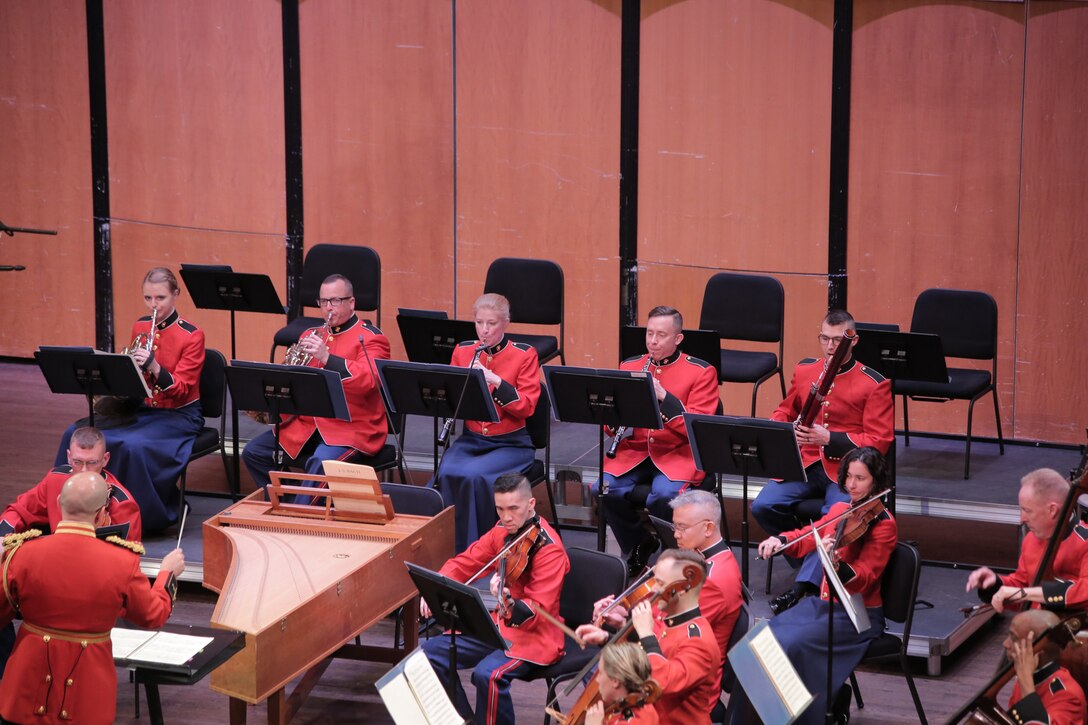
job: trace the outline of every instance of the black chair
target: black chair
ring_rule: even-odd
[[[534,412],[526,422],[526,428],[535,449],[544,450],[545,456],[543,461],[535,458],[525,474],[533,488],[542,482],[546,485],[551,517],[550,522],[558,534],[560,529],[555,499],[555,494],[550,478],[550,431],[551,417],[550,400],[546,386],[541,382],[540,396]]]
[[[1005,454],[996,384],[997,359],[998,308],[994,298],[985,292],[963,290],[929,289],[921,293],[915,303],[910,332],[937,334],[940,338],[946,357],[991,361],[991,371],[948,367],[948,383],[896,381],[894,393],[902,396],[905,445],[909,446],[908,398],[918,401],[945,402],[952,400],[970,400],[967,417],[964,478],[969,479],[972,421],[975,402],[987,393],[992,393],[1000,454]]]
[[[699,328],[716,331],[721,339],[778,343],[777,353],[721,349],[721,382],[753,383],[751,415],[755,417],[758,388],[763,382],[778,374],[783,399],[786,393],[782,363],[783,351],[784,291],[780,281],[771,277],[721,272],[714,275],[708,281],[705,288]]]
[[[498,258],[489,265],[485,281],[484,293],[497,293],[503,295],[510,303],[511,322],[539,325],[559,325],[559,336],[516,334],[507,334],[511,340],[528,344],[536,349],[541,365],[558,356],[565,366],[564,336],[565,332],[564,293],[564,276],[562,268],[553,261],[517,258]]]
[[[349,245],[319,244],[311,248],[305,256],[299,294],[302,308],[315,308],[322,281],[331,274],[342,274],[352,282],[356,311],[375,312],[374,325],[381,326],[381,266],[379,254],[369,247]],[[322,317],[307,317],[300,315],[275,333],[269,359],[275,363],[276,347],[288,347],[297,342],[302,333],[309,328],[322,326],[326,320]]]
[[[226,388],[225,374],[226,360],[222,353],[214,349],[206,349],[204,363],[199,381],[201,410],[206,418],[219,418],[219,428],[204,427],[198,432],[190,455],[182,471],[179,482],[179,498],[178,521],[180,522],[184,511],[187,482],[187,468],[191,462],[215,452],[220,452],[227,480],[233,497],[238,497],[238,482],[233,480],[232,472],[222,445],[225,430]]]
[[[885,619],[904,624],[902,638],[886,632],[869,644],[866,655],[860,664],[898,663],[908,685],[920,722],[925,725],[927,721],[922,704],[907,662],[907,651],[915,609],[921,564],[919,553],[915,547],[910,544],[898,542],[883,573],[881,591]],[[850,681],[858,708],[864,708],[856,676],[851,672]]]
[[[627,586],[627,567],[623,560],[613,555],[579,547],[571,547],[566,550],[570,561],[570,570],[565,578],[560,600],[560,614],[567,626],[575,630],[579,625],[592,622],[593,603],[606,596],[619,594]],[[564,647],[566,654],[557,662],[539,671],[530,680],[544,679],[548,683],[547,702],[553,702],[560,685],[573,679],[599,651],[598,647],[590,645],[583,650],[572,639],[566,637]],[[544,723],[548,725],[551,721],[550,715],[545,714]]]
[[[745,598],[743,602],[727,646],[727,652],[733,648],[751,629],[753,622],[753,618],[748,604],[750,597],[746,587],[742,587]],[[726,657],[723,668],[721,687],[723,694],[730,695],[738,679],[730,661]],[[723,715],[720,720],[712,717],[712,722],[729,723],[733,710],[731,698],[729,703],[722,708]],[[715,713],[719,712],[719,708],[715,707]]]
[[[372,456],[361,455],[352,462],[370,466],[377,472],[389,470],[396,468],[399,473],[401,483],[408,483],[402,455],[403,449],[403,439],[399,437],[404,425],[404,416],[392,415],[387,417],[389,428],[387,442],[383,446],[377,453]],[[394,438],[398,439],[399,446],[388,441]]]

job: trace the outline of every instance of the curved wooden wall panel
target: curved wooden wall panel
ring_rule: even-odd
[[[176,269],[180,263],[229,263],[239,272],[269,273],[284,298],[284,153],[282,53],[280,11],[278,3],[200,1],[184,5],[144,3],[139,0],[121,0],[105,4],[106,57],[115,307],[115,338],[124,346],[133,318],[141,314],[138,282],[147,268],[164,263]],[[286,319],[267,315],[242,315],[239,319],[239,357],[266,360],[272,334]],[[207,332],[209,344],[229,355],[229,316],[218,311],[194,311],[183,304],[180,309]]]
[[[787,390],[795,363],[804,358],[819,355],[817,339],[820,323],[826,311],[828,283],[826,275],[787,275],[772,275],[782,283],[785,293],[784,338],[784,373]],[[640,304],[639,321],[644,324],[648,313],[655,305],[672,305],[684,315],[685,327],[693,329],[698,327],[706,281],[718,271],[640,262],[639,273]],[[750,415],[752,385],[730,383],[721,386],[720,393],[726,415]],[[762,383],[757,400],[757,415],[767,417],[781,401],[782,395],[777,377]],[[777,345],[730,341],[722,344],[732,349],[777,352]]]
[[[998,3],[923,3],[918,0],[875,0],[856,4],[853,56],[848,263],[850,308],[856,318],[874,322],[895,322],[908,329],[916,296],[927,287],[985,290],[999,305],[999,397],[1007,436],[1014,406],[1013,365],[1015,322],[1018,185],[1023,68],[1023,5]],[[912,429],[960,433],[965,429],[966,402],[911,406]],[[980,401],[973,431],[979,435],[996,435],[990,399]]]
[[[1020,245],[1017,257],[1018,284],[1016,356],[1016,436],[1029,439],[1083,443],[1088,418],[1088,391],[1083,382],[1083,372],[1088,366],[1088,297],[1084,294],[1085,247],[1088,242],[1088,186],[1084,171],[1088,166],[1088,43],[1088,5],[1081,3],[1033,1],[1028,25]]]
[[[370,246],[382,256],[383,331],[390,337],[396,358],[404,355],[395,320],[397,307],[453,309],[453,176],[452,5],[424,0],[391,0],[362,3],[344,0],[300,4],[300,29],[305,222],[306,246],[324,242]]]
[[[0,3],[0,22],[5,38],[0,48],[0,151],[4,171],[0,175],[0,220],[13,227],[57,229],[57,237],[22,234],[0,237],[0,264],[26,266],[25,272],[0,272],[0,356],[30,357],[41,344],[94,344],[94,273],[86,23],[82,6],[61,0]]]
[[[554,259],[565,271],[567,364],[612,365],[618,351],[618,192],[621,1],[559,0],[546,3],[525,3],[518,0],[461,0],[456,6],[457,221],[456,268],[457,317],[470,318],[472,301],[482,292],[487,266],[498,256],[515,256]]]
[[[799,1],[758,3],[715,0],[644,0],[642,21],[639,162],[639,259],[698,267],[787,272],[827,273],[827,253],[832,23],[832,3]]]

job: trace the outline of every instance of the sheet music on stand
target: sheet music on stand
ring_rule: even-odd
[[[110,630],[114,661],[118,666],[163,665],[176,667],[184,665],[192,659],[214,641],[212,637],[198,636],[161,631],[131,629],[115,627]]]
[[[816,548],[828,582],[833,586],[839,601],[847,613],[856,630],[859,634],[868,630],[871,626],[862,596],[858,593],[849,594],[837,573],[837,568],[824,548],[823,541],[817,530],[813,527],[812,534],[816,542]]]
[[[460,716],[421,648],[417,648],[376,682],[376,687],[388,711],[397,725],[465,725],[468,721]]]
[[[787,725],[797,719],[815,699],[808,690],[777,640],[767,621],[761,621],[736,645],[730,649],[728,656],[733,668],[751,703],[765,725]]]

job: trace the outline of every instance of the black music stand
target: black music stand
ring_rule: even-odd
[[[806,481],[793,424],[763,419],[686,413],[684,417],[695,462],[698,469],[711,474],[729,474],[742,476],[741,564],[743,581],[746,587],[749,581],[748,572],[749,525],[748,476],[793,481]]]
[[[234,272],[229,265],[203,265],[181,264],[180,274],[196,307],[202,309],[228,310],[230,315],[231,349],[230,359],[237,359],[236,344],[236,312],[250,312],[282,315],[286,311],[271,280],[267,275]],[[232,395],[231,399],[233,492],[239,491],[240,482],[239,425],[238,407]]]
[[[233,360],[226,370],[227,384],[240,409],[267,412],[274,431],[276,446],[274,455],[277,465],[284,465],[283,452],[279,445],[282,415],[301,415],[324,418],[351,420],[340,377],[335,371],[303,366],[289,366],[280,364]]]
[[[475,340],[477,336],[474,322],[447,319],[444,312],[441,317],[419,312],[406,310],[397,315],[397,322],[405,348],[407,359],[412,362],[448,365],[451,361],[453,351],[461,342]]]
[[[471,637],[497,650],[505,650],[508,646],[482,600],[479,590],[412,563],[404,562],[422,598],[428,605],[436,622],[450,632],[448,692],[451,702],[456,703],[456,681],[458,677],[456,650],[456,639],[458,635]]]
[[[52,393],[85,395],[87,401],[89,425],[95,426],[94,397],[98,395],[118,396],[142,400],[152,395],[142,372],[132,357],[122,353],[103,353],[88,347],[62,347],[42,346],[33,354]]]
[[[662,428],[662,419],[651,376],[644,371],[623,371],[619,370],[548,366],[544,368],[553,412],[556,419],[563,422],[588,424],[598,426],[598,463],[599,467],[597,499],[598,535],[598,551],[605,551],[605,522],[603,499],[607,492],[603,477],[604,449],[604,425],[616,429],[620,427],[656,429]]]
[[[721,339],[717,332],[705,330],[692,330],[682,329],[683,338],[678,347],[683,353],[707,362],[715,369],[718,381],[721,379]],[[622,326],[620,330],[620,361],[646,353],[646,326]]]
[[[392,407],[391,414],[428,416],[433,418],[435,439],[433,451],[435,473],[438,468],[438,417],[495,423],[499,421],[499,415],[482,370],[442,364],[428,364],[380,359],[375,361],[382,384]]]
[[[675,526],[670,522],[664,520],[650,514],[649,521],[656,534],[661,542],[663,549],[670,549],[679,548],[675,536]]]
[[[136,686],[144,685],[147,698],[149,719],[152,725],[164,724],[158,685],[191,685],[198,682],[229,659],[244,647],[244,632],[174,624],[166,624],[158,631],[204,637],[210,637],[214,640],[191,659],[182,665],[172,665],[149,662],[137,659],[114,658],[115,667],[132,668]],[[135,716],[139,718],[138,688],[135,704]]]
[[[858,341],[852,352],[854,357],[863,364],[876,370],[890,380],[894,423],[896,410],[895,393],[895,381],[947,383],[949,379],[942,343],[939,336],[935,334],[904,332],[889,330],[867,329],[859,332]],[[895,479],[897,460],[895,456],[891,469],[892,485],[888,506],[893,514],[895,510]],[[893,446],[895,445],[893,430]]]

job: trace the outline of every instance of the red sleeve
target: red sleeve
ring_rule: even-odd
[[[150,628],[157,628],[165,624],[172,611],[172,598],[166,588],[172,577],[169,571],[161,570],[152,586],[149,582],[147,576],[141,572],[138,557],[134,557],[133,566],[125,596],[123,616],[138,625]]]
[[[138,505],[131,496],[127,500],[121,501],[110,499],[109,514],[111,524],[128,524],[129,528],[125,538],[130,541],[142,541],[142,522]]]
[[[540,395],[540,372],[538,358],[536,351],[530,348],[524,355],[522,360],[516,371],[516,379],[508,380],[501,375],[504,385],[496,387],[489,387],[500,408],[502,417],[524,420],[530,417],[534,411]],[[514,396],[502,395],[501,389],[506,387],[507,383],[514,388]],[[513,400],[506,400],[511,396]]]
[[[840,502],[832,505],[828,513],[812,524],[787,532],[783,532],[780,536],[785,538],[787,543],[798,541],[789,548],[789,556],[800,557],[815,551],[815,540],[809,535],[813,527],[820,527],[849,508],[849,504]],[[829,534],[826,527],[820,530],[821,537],[826,538]]]
[[[890,381],[885,379],[876,386],[867,398],[863,412],[862,433],[853,433],[847,436],[856,447],[873,446],[885,455],[888,451],[894,436],[893,402],[891,392]]]
[[[488,562],[495,556],[502,547],[502,543],[506,530],[496,526],[474,542],[462,553],[448,560],[440,569],[439,573],[456,581],[465,582],[474,575]]]
[[[515,626],[524,631],[537,631],[555,626],[549,622],[537,617],[527,605],[531,603],[552,614],[558,614],[560,595],[565,577],[569,570],[569,561],[562,547],[556,544],[551,544],[543,547],[533,555],[528,579],[523,586],[510,587],[512,598],[526,607],[516,607],[510,626]],[[521,613],[521,617],[516,616],[517,611]]]
[[[380,359],[388,359],[390,355],[390,342],[384,334],[375,333],[368,327],[364,325],[363,344],[353,346],[354,358],[344,358],[331,353],[325,367],[340,374],[346,397],[362,397],[380,385],[374,361]],[[308,335],[312,331],[306,331],[301,337]],[[315,361],[314,366],[320,366]]]
[[[190,398],[193,390],[199,387],[199,381],[204,362],[205,352],[205,336],[203,330],[195,329],[189,335],[184,345],[179,360],[174,369],[168,371],[168,385],[164,388],[160,388],[159,384],[163,378],[161,372],[154,391],[164,398],[179,403],[183,403]]]
[[[707,673],[721,666],[720,656],[716,656],[718,646],[707,647],[700,638],[687,638],[674,648],[667,659],[660,651],[649,651],[649,659],[652,669],[652,678],[657,681],[665,695],[685,693],[690,690],[706,677]],[[710,637],[709,642],[714,643],[712,632],[704,635]]]
[[[720,400],[717,376],[714,366],[708,365],[704,368],[700,368],[695,380],[688,392],[687,399],[681,401],[682,411],[699,414],[715,414]],[[686,425],[682,413],[671,418],[666,422],[666,426],[683,439],[687,440],[687,432]]]
[[[45,525],[49,524],[48,511],[48,502],[46,496],[49,473],[38,484],[18,496],[11,504],[7,506],[0,518],[0,535],[21,532],[34,525]]]
[[[897,527],[893,519],[888,518],[872,526],[868,532],[863,535],[860,546],[851,545],[839,549],[840,562],[848,566],[853,573],[853,577],[842,577],[849,591],[864,592],[880,580],[897,541]]]

